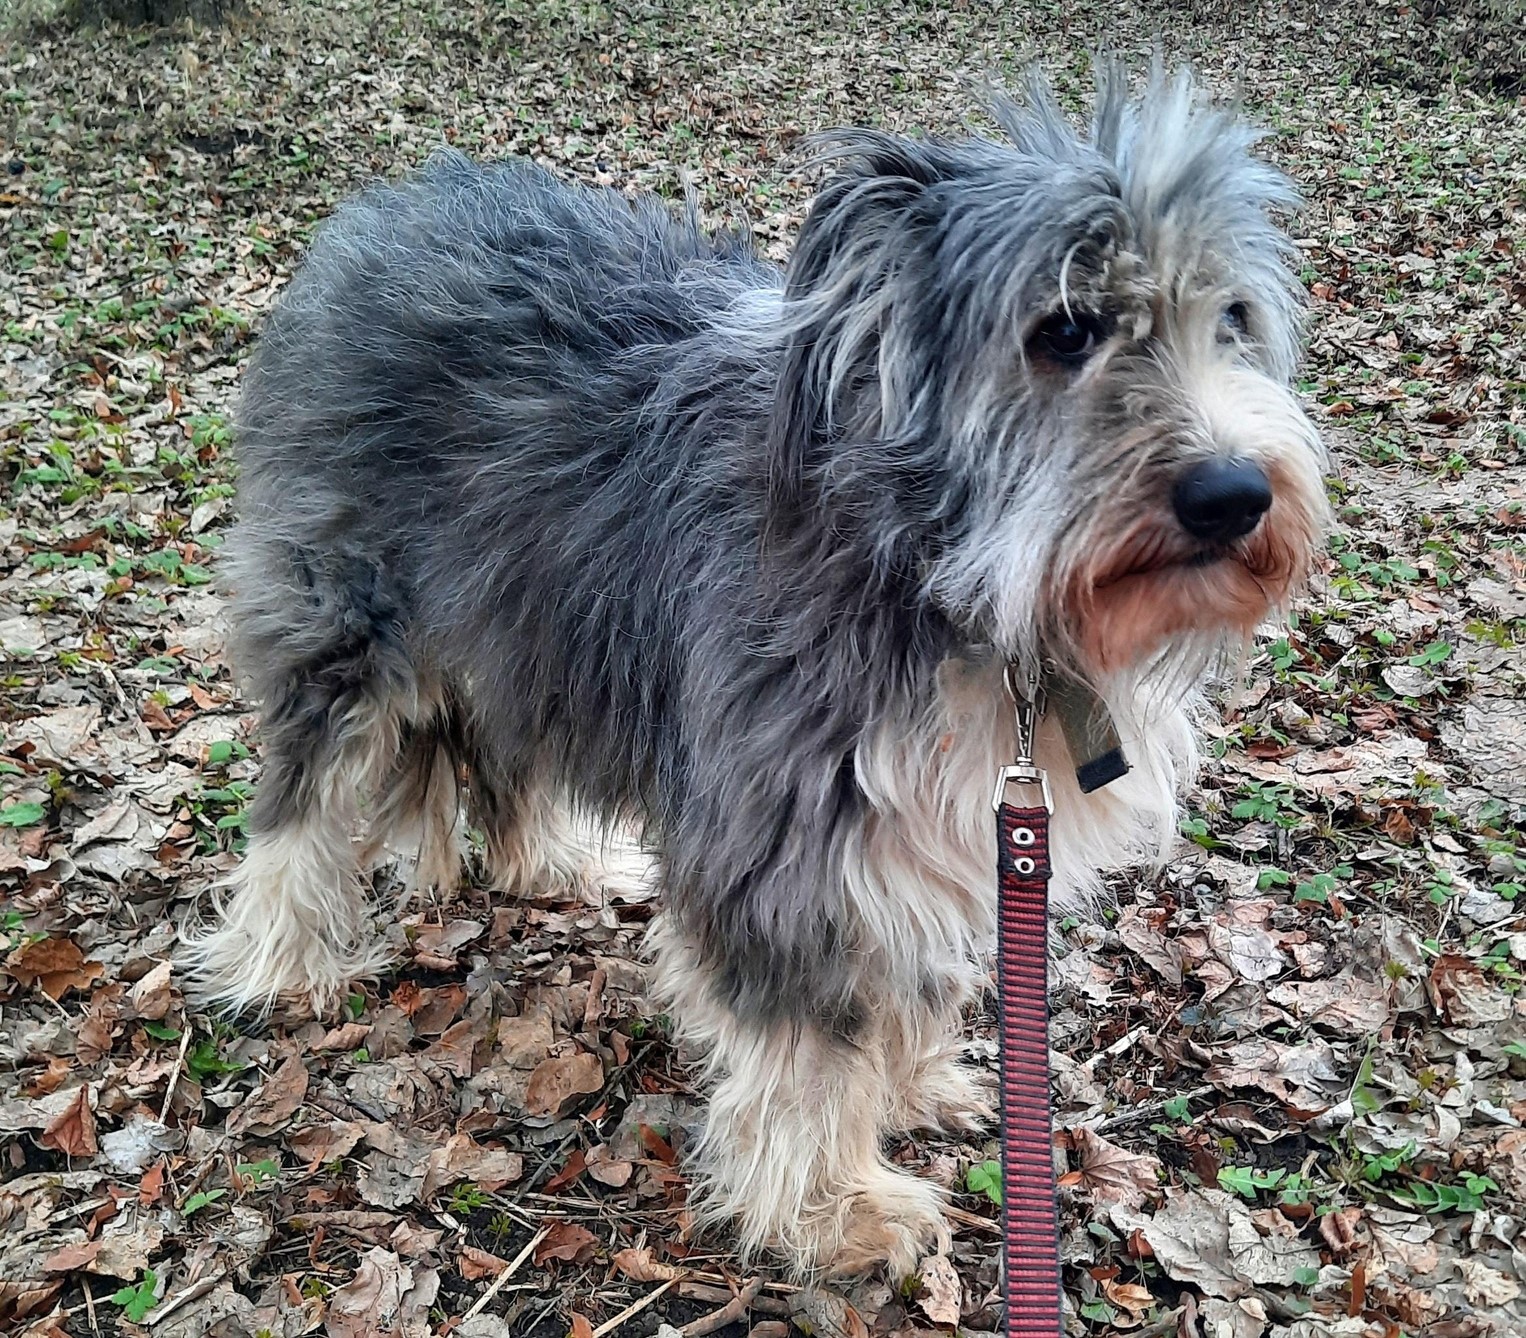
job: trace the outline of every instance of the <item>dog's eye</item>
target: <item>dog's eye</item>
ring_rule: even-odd
[[[1237,301],[1230,304],[1223,312],[1221,318],[1221,325],[1225,334],[1232,339],[1246,336],[1249,332],[1249,311],[1245,302]]]
[[[1035,336],[1036,342],[1045,353],[1063,362],[1080,363],[1093,352],[1102,334],[1100,323],[1093,318],[1077,314],[1055,313],[1039,326]]]

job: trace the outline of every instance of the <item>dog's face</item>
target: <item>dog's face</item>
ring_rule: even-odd
[[[844,143],[848,169],[828,184],[808,221],[789,273],[788,299],[799,336],[787,362],[773,439],[782,480],[847,523],[861,524],[883,561],[914,567],[926,593],[972,636],[1015,654],[1053,655],[1094,678],[1158,664],[1193,663],[1223,641],[1243,639],[1305,577],[1326,518],[1319,439],[1287,387],[1297,356],[1300,294],[1288,267],[1292,248],[1271,217],[1296,202],[1287,180],[1249,155],[1254,133],[1196,102],[1185,79],[1156,83],[1134,104],[1115,75],[1104,79],[1090,142],[1075,135],[1040,89],[1027,107],[997,108],[1012,145],[917,143],[867,133]]]

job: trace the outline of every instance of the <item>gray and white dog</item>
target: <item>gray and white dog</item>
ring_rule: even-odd
[[[1090,136],[1074,132],[1041,83],[993,110],[1010,142],[916,140],[864,130],[831,138],[833,167],[783,272],[755,256],[744,235],[709,236],[656,201],[567,186],[525,163],[483,167],[446,153],[406,184],[372,189],[338,210],[275,310],[250,370],[239,431],[242,521],[233,546],[235,654],[263,711],[264,766],[232,902],[186,953],[203,998],[245,1008],[294,992],[326,1007],[352,979],[382,968],[357,835],[416,850],[419,884],[455,882],[462,799],[503,889],[601,878],[599,828],[634,828],[657,858],[666,909],[650,935],[656,989],[703,1060],[710,1105],[695,1157],[701,1214],[735,1220],[743,1246],[776,1248],[803,1270],[908,1269],[945,1231],[940,1188],[889,1164],[881,1142],[891,1132],[979,1119],[983,1091],[960,1061],[961,1013],[981,986],[994,923],[993,774],[1015,749],[1002,669],[1013,663],[1081,680],[1110,708],[1134,769],[1107,790],[1082,794],[1060,729],[1045,725],[1036,750],[1054,777],[1056,890],[1071,902],[1097,891],[1100,873],[1153,855],[1174,832],[1177,789],[1193,768],[1191,713],[1206,669],[1284,603],[1309,569],[1325,519],[1320,442],[1290,392],[1301,300],[1276,216],[1296,203],[1288,180],[1251,155],[1256,134],[1197,95],[1188,76],[1155,75],[1137,100],[1119,70],[1102,71]]]

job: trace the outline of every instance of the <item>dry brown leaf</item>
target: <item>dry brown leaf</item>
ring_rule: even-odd
[[[1081,1182],[1099,1206],[1119,1204],[1132,1208],[1139,1206],[1158,1191],[1163,1168],[1157,1158],[1132,1153],[1106,1139],[1090,1128],[1082,1127],[1073,1133],[1080,1164]]]
[[[1112,1223],[1124,1232],[1140,1231],[1161,1268],[1172,1278],[1195,1285],[1207,1295],[1232,1300],[1251,1295],[1263,1285],[1292,1286],[1299,1269],[1319,1268],[1319,1253],[1299,1239],[1275,1235],[1264,1239],[1247,1207],[1223,1191],[1166,1188],[1164,1206],[1151,1216],[1121,1207],[1112,1210]]]
[[[464,986],[454,983],[436,988],[420,990],[417,998],[411,1001],[411,1007],[405,1010],[411,1019],[417,1034],[423,1036],[439,1036],[449,1028],[466,1004],[468,996]]]
[[[476,1022],[466,1019],[454,1024],[444,1031],[438,1040],[424,1051],[424,1055],[433,1063],[460,1078],[470,1078],[475,1069],[475,1052],[478,1042],[483,1040]]]
[[[639,1127],[640,1142],[652,1158],[666,1166],[676,1166],[677,1155],[670,1142],[649,1125],[642,1123]]]
[[[362,1046],[366,1041],[372,1029],[371,1022],[353,1021],[333,1027],[311,1046],[312,1052],[316,1054],[340,1052],[349,1053]]]
[[[139,1183],[138,1200],[141,1206],[150,1207],[159,1201],[163,1194],[163,1188],[166,1171],[166,1162],[162,1159],[146,1171]]]
[[[923,1258],[916,1271],[920,1283],[916,1299],[917,1305],[934,1324],[952,1327],[957,1326],[961,1317],[962,1288],[958,1274],[949,1258],[941,1253]]]
[[[1138,906],[1130,905],[1123,908],[1119,916],[1117,930],[1123,945],[1147,963],[1169,984],[1178,985],[1182,983],[1182,965],[1180,948],[1166,938]]]
[[[364,1136],[366,1126],[360,1122],[332,1120],[327,1122],[287,1132],[285,1139],[286,1145],[297,1155],[313,1166],[329,1162],[349,1154]]]
[[[1130,1316],[1135,1318],[1147,1311],[1155,1304],[1155,1298],[1148,1288],[1132,1283],[1121,1283],[1115,1280],[1103,1280],[1100,1285],[1105,1296],[1111,1303],[1129,1312]]]
[[[556,1116],[571,1106],[577,1097],[597,1093],[602,1089],[604,1081],[602,1066],[597,1056],[586,1052],[579,1052],[572,1055],[548,1059],[536,1066],[530,1077],[525,1098],[525,1109],[531,1116]]]
[[[649,1247],[622,1249],[614,1254],[611,1262],[622,1275],[635,1282],[663,1282],[678,1279],[686,1275],[687,1269],[658,1261]]]
[[[87,1269],[94,1263],[104,1244],[100,1239],[79,1242],[63,1247],[42,1262],[42,1271],[46,1273],[69,1273]]]
[[[1207,1070],[1207,1080],[1222,1089],[1260,1088],[1304,1111],[1320,1111],[1337,1100],[1343,1080],[1343,1073],[1330,1046],[1320,1041],[1291,1045],[1262,1038],[1254,1038],[1224,1047],[1218,1053],[1218,1061]]]
[[[631,1162],[616,1158],[607,1146],[599,1145],[589,1150],[586,1156],[586,1166],[589,1176],[601,1183],[612,1188],[623,1188],[629,1181],[635,1169]]]
[[[4,970],[25,986],[35,982],[51,999],[58,1000],[70,989],[85,989],[103,974],[105,969],[101,962],[87,961],[80,949],[68,938],[45,938],[22,946],[11,953],[5,961]]]
[[[427,969],[448,971],[456,969],[458,951],[481,934],[486,926],[477,922],[457,918],[443,925],[425,925],[419,928],[412,941],[415,963]]]
[[[1363,1210],[1360,1206],[1343,1209],[1333,1210],[1318,1217],[1319,1233],[1333,1253],[1338,1257],[1352,1252],[1360,1244],[1355,1230],[1362,1219]]]
[[[1500,1023],[1511,1014],[1511,997],[1496,986],[1474,961],[1461,955],[1446,953],[1437,958],[1432,967],[1427,981],[1429,994],[1434,1008],[1449,1023],[1459,1026],[1478,1026]]]
[[[538,1267],[553,1259],[576,1263],[585,1263],[592,1257],[598,1246],[598,1238],[589,1230],[576,1223],[562,1221],[555,1224],[534,1251],[533,1263]]]
[[[129,995],[138,1018],[154,1021],[164,1019],[171,1005],[171,979],[172,963],[167,959],[158,963],[134,984]]]
[[[411,1269],[403,1264],[395,1253],[376,1246],[363,1255],[355,1276],[329,1298],[327,1331],[328,1338],[374,1338],[394,1332],[405,1294],[410,1290],[414,1279]]]
[[[82,1083],[68,1105],[45,1126],[38,1140],[44,1147],[52,1148],[71,1157],[90,1157],[99,1152],[93,1108],[93,1085]]]
[[[265,1081],[261,1087],[237,1112],[237,1126],[255,1134],[266,1135],[273,1133],[291,1119],[301,1106],[308,1090],[309,1076],[301,1059],[294,1055],[284,1061]]]
[[[462,1277],[469,1281],[474,1281],[497,1276],[508,1266],[509,1261],[482,1249],[468,1245],[463,1248],[458,1260],[458,1267]]]
[[[1274,1003],[1291,1011],[1302,1020],[1345,1035],[1364,1036],[1377,1033],[1389,1020],[1391,1011],[1390,992],[1386,985],[1362,979],[1349,970],[1334,978],[1282,983],[1273,987],[1266,996]]]
[[[523,1172],[523,1160],[520,1154],[502,1148],[479,1145],[468,1134],[453,1134],[441,1145],[429,1153],[420,1194],[425,1200],[448,1186],[461,1182],[469,1182],[490,1193],[520,1178]]]
[[[584,1173],[586,1166],[585,1154],[582,1149],[574,1149],[564,1166],[543,1184],[541,1192],[553,1195],[574,1182]]]
[[[568,1316],[570,1326],[569,1338],[593,1338],[594,1334],[592,1322],[579,1312],[571,1311]]]

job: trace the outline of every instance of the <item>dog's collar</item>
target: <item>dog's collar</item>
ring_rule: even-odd
[[[1119,779],[1130,770],[1112,714],[1104,701],[1089,687],[1073,678],[1047,674],[1043,682],[1044,695],[1056,714],[1076,769],[1076,778],[1082,793],[1091,793]]]

